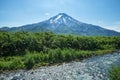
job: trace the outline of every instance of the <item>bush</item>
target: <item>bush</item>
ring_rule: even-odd
[[[112,67],[112,68],[109,72],[109,79],[112,80],[120,80],[120,67]]]
[[[16,69],[20,69],[24,68],[24,65],[21,59],[22,58],[15,57],[17,58],[13,60],[10,65],[10,69],[15,70]]]
[[[24,55],[26,54],[26,50],[27,50],[31,52],[35,52],[33,51],[47,53],[49,52],[49,49],[59,49],[57,48],[64,49],[69,49],[69,48],[77,50],[99,50],[103,49],[101,50],[110,49],[120,49],[120,37],[101,37],[103,36],[96,37],[81,36],[65,35],[56,35],[52,33],[48,32],[44,33],[36,33],[20,32],[13,33],[5,32],[1,32],[0,35],[0,56],[9,56]]]
[[[35,62],[33,58],[27,58],[24,64],[25,64],[26,69],[30,69],[34,67],[33,66],[35,65]]]
[[[120,49],[120,37],[109,37],[101,36],[97,37],[97,36],[92,37],[88,36],[82,36],[64,35],[57,35],[50,32],[41,33],[37,33],[19,32],[14,33],[4,32],[0,32],[0,70],[25,68],[27,69],[31,69],[32,68],[36,65],[40,66],[43,65],[47,65],[52,63],[52,64],[56,63],[67,62],[77,59],[81,60],[81,59],[96,55],[101,55],[108,52],[115,51],[116,49]]]
[[[0,70],[10,70],[10,67],[11,61],[7,62],[6,61],[2,61],[2,63],[0,60]]]

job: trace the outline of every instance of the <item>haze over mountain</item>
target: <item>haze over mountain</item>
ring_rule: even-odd
[[[0,30],[2,30],[10,32],[22,31],[37,32],[43,32],[50,31],[60,34],[70,34],[81,35],[96,36],[120,36],[120,33],[115,31],[106,29],[99,26],[94,25],[85,23],[79,21],[64,13],[59,13],[58,15],[54,16],[47,20],[37,23],[25,25],[18,27],[11,27],[13,28],[6,27],[0,28]]]

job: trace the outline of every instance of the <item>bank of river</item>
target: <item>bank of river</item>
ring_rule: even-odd
[[[23,70],[21,70],[13,72],[9,72],[1,73],[0,76],[0,80],[109,80],[108,77],[108,71],[111,67],[113,65],[120,65],[120,51],[118,52],[116,52],[112,54],[106,54],[101,56],[97,56],[86,59],[82,60],[84,61],[78,62],[64,63],[58,66],[57,65],[53,66],[45,67],[41,67],[37,69],[27,71]]]

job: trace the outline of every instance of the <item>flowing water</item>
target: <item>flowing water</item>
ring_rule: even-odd
[[[84,59],[83,61],[79,62],[64,63],[58,66],[57,65],[53,66],[45,67],[41,67],[37,69],[33,70],[25,71],[26,70],[21,70],[13,72],[9,72],[1,73],[0,76],[0,80],[109,80],[108,77],[108,72],[112,65],[120,65],[120,51],[118,52],[116,52],[112,54],[108,54],[100,56],[90,57],[92,58]]]

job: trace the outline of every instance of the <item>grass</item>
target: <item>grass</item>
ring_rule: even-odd
[[[116,66],[112,67],[112,68],[109,72],[109,79],[112,80],[120,80],[120,66]]]
[[[69,49],[64,49],[62,50],[58,48],[59,49],[51,49],[47,52],[49,53],[37,52],[36,51],[32,52],[26,51],[26,54],[22,56],[18,56],[0,57],[0,71],[10,70],[25,69],[30,69],[42,66],[46,66],[50,65],[59,64],[63,62],[69,62],[75,60],[81,60],[85,58],[87,58],[91,56],[102,55],[108,53],[110,53],[116,50],[104,50],[88,51],[79,50]]]

